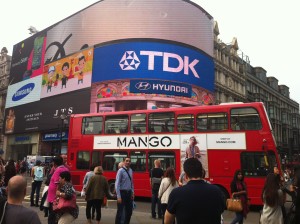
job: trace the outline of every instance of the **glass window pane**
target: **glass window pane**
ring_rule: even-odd
[[[182,114],[177,116],[177,128],[178,132],[189,132],[194,131],[194,115],[190,114]]]
[[[174,113],[153,113],[149,115],[149,132],[153,132],[157,133],[162,132],[174,132]]]
[[[90,160],[90,155],[89,151],[81,151],[77,153],[76,168],[78,169],[82,169],[89,170]]]
[[[153,167],[154,169],[154,161],[158,159],[159,160],[161,161],[161,167],[164,171],[169,167],[176,169],[175,168],[175,154],[172,152],[149,152],[148,159],[148,167],[150,171]]]
[[[270,169],[272,169],[276,162],[275,155],[273,152],[271,152],[267,154],[263,152],[242,152],[241,155],[241,168],[245,176],[266,176],[268,173]]]
[[[92,154],[92,164],[99,166],[101,165],[101,152],[99,151],[93,151]]]
[[[118,115],[114,116],[107,116],[105,122],[105,133],[108,134],[115,134],[124,133],[128,133],[128,116],[126,115]]]
[[[135,114],[131,115],[131,125],[130,129],[131,133],[145,133],[146,131],[146,114]]]
[[[228,128],[228,121],[227,114],[225,113],[211,113],[207,114],[199,114],[197,117],[197,130],[200,131],[204,131],[208,130],[209,131],[220,131],[227,130]]]
[[[252,108],[248,107],[250,108],[236,108],[231,110],[231,128],[234,130],[260,130],[262,127],[261,121],[258,113],[256,109]]]
[[[84,119],[83,117],[82,128],[82,134],[101,134],[102,132],[102,128],[103,118],[101,117],[85,117]]]
[[[142,171],[146,171],[146,153],[144,152],[134,151],[136,152],[131,152],[130,159],[131,157],[131,167],[133,171],[142,172]]]
[[[103,161],[102,166],[104,170],[109,171],[117,171],[118,169],[118,164],[124,160],[127,156],[127,153],[125,152],[104,152],[103,155]]]

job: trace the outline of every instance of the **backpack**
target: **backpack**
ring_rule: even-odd
[[[43,168],[39,166],[35,168],[34,173],[34,180],[37,181],[43,181],[44,174],[43,172]]]

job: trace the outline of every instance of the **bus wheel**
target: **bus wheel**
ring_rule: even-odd
[[[109,193],[108,197],[111,199],[115,199],[117,198],[115,190],[115,180],[112,180],[108,182],[109,187],[108,188],[108,193]]]

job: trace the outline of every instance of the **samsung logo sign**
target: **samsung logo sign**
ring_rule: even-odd
[[[18,101],[22,99],[32,92],[35,86],[35,84],[33,83],[29,83],[22,87],[18,90],[16,92],[13,96],[12,99],[12,101]]]
[[[192,74],[196,78],[201,79],[195,68],[195,66],[199,63],[199,59],[192,59],[188,56],[181,56],[177,54],[168,52],[150,51],[139,51],[140,57],[144,56],[147,57],[148,64],[147,66],[148,70],[155,70],[155,61],[160,58],[163,64],[162,70],[165,72],[178,73],[183,71],[184,75]],[[123,55],[119,63],[121,70],[137,70],[141,62],[137,55],[134,51],[126,51]],[[171,66],[170,60],[178,62],[176,66]]]

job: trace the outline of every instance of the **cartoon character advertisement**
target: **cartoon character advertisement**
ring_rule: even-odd
[[[44,69],[42,83],[41,98],[44,98],[73,91],[90,87],[91,85],[92,74],[93,54],[93,48],[87,49],[67,57],[51,63],[44,66]]]

